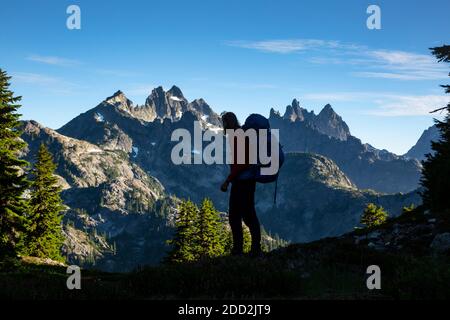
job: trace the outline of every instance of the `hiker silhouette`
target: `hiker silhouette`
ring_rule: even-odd
[[[237,162],[239,149],[236,136],[233,136],[234,142],[230,141],[233,162],[230,165],[230,173],[221,187],[222,192],[226,192],[231,182],[231,188],[229,202],[229,222],[233,237],[233,247],[231,253],[233,255],[243,255],[243,233],[242,220],[247,225],[250,231],[252,241],[250,255],[256,257],[261,255],[261,235],[260,224],[256,213],[255,204],[255,198],[256,180],[253,178],[239,179],[239,175],[250,167],[249,160],[249,142],[247,138],[245,141],[245,161],[242,165]],[[222,115],[222,122],[225,134],[228,129],[236,130],[241,128],[239,123],[235,114],[231,112],[227,112]]]

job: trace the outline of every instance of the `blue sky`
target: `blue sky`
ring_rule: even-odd
[[[364,1],[360,0],[338,1],[268,1],[262,0],[150,1],[8,1],[4,0],[0,13],[0,66],[13,76],[12,89],[23,97],[21,113],[25,119],[34,119],[51,128],[57,128],[79,114],[95,106],[120,88],[136,104],[142,104],[153,87],[161,85],[168,90],[173,83],[180,87],[189,101],[202,96],[217,112],[225,110],[236,112],[242,121],[248,113],[257,112],[267,115],[271,106],[281,111],[296,97],[304,108],[318,112],[329,102],[348,124],[353,135],[374,146],[402,154],[414,144],[424,129],[433,124],[428,111],[444,105],[448,99],[438,85],[448,82],[448,66],[436,63],[427,48],[450,42],[450,0],[412,1]],[[66,25],[66,9],[71,3],[81,7],[81,30],[67,30]],[[371,3],[381,7],[381,30],[369,30],[366,26],[367,8]]]

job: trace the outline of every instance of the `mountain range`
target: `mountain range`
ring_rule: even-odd
[[[371,189],[383,193],[409,192],[417,188],[420,176],[421,166],[420,162],[416,159],[399,156],[385,150],[379,150],[368,144],[363,144],[361,140],[351,135],[349,128],[339,115],[338,116],[328,103],[318,115],[301,108],[295,98],[291,105],[287,106],[284,115],[272,109],[269,118],[272,128],[280,128],[280,139],[285,151],[292,152],[309,152],[323,155],[333,160],[339,167],[352,181],[359,189]]]
[[[31,161],[40,143],[45,142],[53,154],[58,167],[56,172],[64,189],[61,195],[68,208],[64,220],[64,231],[67,239],[64,248],[71,262],[111,271],[126,271],[140,265],[158,263],[168,249],[166,242],[171,236],[178,198],[190,198],[197,203],[206,197],[212,199],[218,210],[227,211],[227,195],[220,192],[219,187],[227,175],[227,165],[174,165],[170,158],[172,147],[176,144],[170,140],[172,131],[182,127],[192,132],[194,120],[200,121],[204,130],[221,131],[220,117],[203,98],[188,101],[178,87],[174,86],[167,91],[160,87],[153,89],[143,105],[136,105],[119,90],[95,107],[76,117],[58,130],[49,129],[34,121],[25,121],[23,138],[29,145],[23,157]],[[349,127],[329,104],[317,115],[301,107],[295,98],[283,115],[271,108],[269,118],[272,128],[280,129],[281,143],[288,154],[279,178],[277,205],[273,203],[273,185],[258,185],[257,209],[266,230],[265,241],[275,241],[273,237],[280,237],[286,241],[304,242],[345,233],[358,225],[361,212],[368,201],[382,205],[394,216],[399,215],[403,206],[421,203],[417,191],[421,167],[417,155],[399,156],[384,150],[378,150],[351,135]]]

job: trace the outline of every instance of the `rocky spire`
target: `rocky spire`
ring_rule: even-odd
[[[180,88],[174,85],[173,85],[171,89],[168,92],[167,90],[167,95],[171,97],[179,98],[181,100],[186,100]]]
[[[298,120],[300,121],[304,121],[303,108],[300,107],[300,103],[297,99],[293,99],[292,103],[286,107],[286,110],[284,115],[283,118],[291,121],[294,122]]]
[[[125,110],[130,111],[133,107],[133,102],[126,97],[124,93],[120,90],[117,90],[112,96],[105,98],[105,102]]]
[[[341,140],[347,140],[347,137],[350,136],[350,131],[348,126],[343,120],[333,109],[330,104],[324,105],[324,107],[315,119],[314,123],[318,130],[323,133]]]
[[[281,118],[280,112],[275,110],[276,109],[272,108],[270,110],[269,119]]]

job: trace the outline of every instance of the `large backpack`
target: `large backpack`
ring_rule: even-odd
[[[267,149],[270,153],[272,143],[276,143],[279,144],[278,153],[279,162],[279,166],[278,170],[275,174],[271,175],[265,175],[261,174],[261,168],[265,167],[265,166],[269,167],[270,163],[266,165],[261,164],[259,160],[259,149],[258,152],[258,163],[250,166],[250,167],[242,172],[238,177],[239,180],[246,180],[253,179],[260,183],[269,183],[276,182],[275,190],[274,203],[276,202],[276,192],[278,176],[281,168],[284,162],[285,156],[281,146],[278,141],[271,133],[269,120],[263,116],[259,114],[251,114],[246,120],[242,128],[245,131],[249,129],[253,129],[257,131],[258,143],[259,141],[259,129],[264,129],[268,130],[267,139]]]

